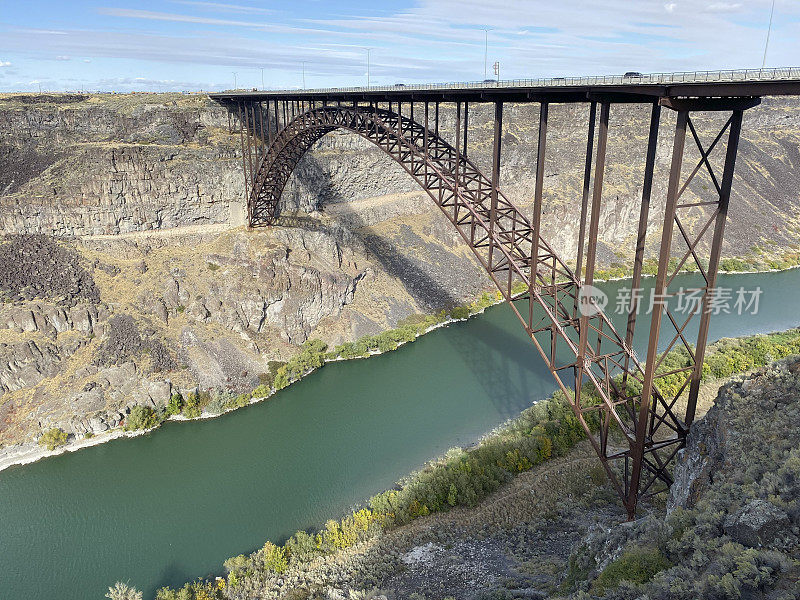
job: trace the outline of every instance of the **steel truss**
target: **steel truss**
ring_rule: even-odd
[[[630,305],[625,332],[619,331],[592,298],[580,292],[594,282],[611,103],[626,100],[600,96],[590,100],[579,238],[574,270],[554,251],[541,234],[549,103],[541,100],[533,212],[529,219],[500,190],[503,101],[494,101],[492,172],[486,177],[467,155],[469,103],[455,101],[455,147],[439,135],[440,102],[336,102],[305,100],[242,100],[228,106],[239,119],[249,226],[268,226],[275,222],[283,189],[301,158],[317,140],[335,129],[346,129],[369,140],[398,162],[422,187],[459,232],[517,316],[573,409],[627,510],[629,518],[634,518],[638,498],[665,490],[672,482],[670,464],[683,443],[694,418],[708,331],[711,298],[714,293],[743,112],[760,101],[756,98],[695,99],[658,98],[652,105],[631,289],[641,285],[662,106],[677,112],[666,204],[662,220],[654,303],[646,356],[641,360],[631,348],[639,311],[635,297]],[[691,263],[704,279],[698,291],[703,310],[681,321],[662,301],[674,293],[676,274]],[[725,111],[731,115],[718,134],[706,147],[689,114],[697,111]],[[715,188],[708,201],[681,203],[682,195],[701,169],[708,173]],[[701,158],[686,180],[680,179],[688,129]],[[681,345],[689,355],[688,366],[669,370],[662,365],[667,352]],[[699,231],[689,232],[684,215],[697,207],[707,212]],[[683,382],[676,394],[664,394],[660,381],[679,375]],[[711,166],[710,155],[724,145],[726,154],[721,176]],[[685,333],[689,320],[700,318],[698,338],[692,343]],[[687,407],[680,415],[676,404],[686,396]]]

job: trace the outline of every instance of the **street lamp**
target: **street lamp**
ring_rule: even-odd
[[[774,10],[775,4],[775,0],[772,1],[768,30],[765,44],[765,48],[762,63],[762,69],[764,69],[766,61],[768,47],[773,19]]]
[[[264,68],[261,68],[261,89],[263,90],[265,89],[264,82]]]
[[[304,90],[306,89],[305,70],[305,65],[307,61],[302,61],[302,85]]]
[[[234,82],[234,90],[238,89],[237,86],[237,73],[235,72],[233,72]]]
[[[367,55],[367,88],[371,87],[370,86],[370,52],[373,48],[365,48]]]
[[[483,30],[485,33],[485,44],[484,65],[484,80],[488,79],[488,33],[491,29],[485,28]]]

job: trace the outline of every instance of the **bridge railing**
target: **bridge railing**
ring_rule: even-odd
[[[619,85],[662,85],[696,83],[749,82],[791,80],[800,80],[800,67],[782,67],[778,68],[721,70],[645,73],[632,75],[612,75],[503,80],[492,80],[465,82],[448,82],[417,84],[404,84],[400,83],[391,85],[340,87],[334,88],[319,88],[304,90],[290,90],[294,93],[319,93],[342,92],[414,90],[468,89],[485,88],[490,85],[494,87],[557,87]],[[290,91],[288,90],[270,90],[274,91]]]

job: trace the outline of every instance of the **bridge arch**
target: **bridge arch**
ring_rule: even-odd
[[[575,380],[589,382],[603,401],[602,420],[606,429],[612,422],[634,443],[633,430],[615,408],[624,394],[607,375],[608,358],[621,363],[626,357],[635,365],[639,364],[602,310],[584,320],[585,328],[603,332],[608,345],[616,346],[605,355],[605,366],[595,362],[590,348],[580,375],[564,376],[556,366],[558,347],[566,347],[574,357],[579,354],[579,333],[581,320],[576,311],[580,285],[573,271],[553,250],[528,219],[472,161],[427,126],[391,110],[357,104],[349,106],[326,105],[305,111],[290,120],[278,133],[258,164],[248,198],[248,218],[251,226],[271,225],[276,218],[281,195],[292,173],[304,155],[320,138],[337,129],[350,131],[374,143],[397,162],[425,191],[459,232],[522,323],[564,393],[572,397],[571,388]],[[578,398],[573,408],[598,452],[604,452],[605,445],[590,428],[584,407]],[[609,464],[604,462],[611,479],[622,495],[625,487]],[[511,301],[527,299],[529,306],[527,314]],[[543,343],[537,334],[550,335],[549,344]]]
[[[704,276],[703,301],[705,307],[714,290],[743,111],[758,104],[758,98],[712,98],[684,99],[626,92],[596,97],[585,93],[511,88],[503,91],[483,90],[457,98],[450,91],[434,89],[423,94],[402,90],[369,95],[358,89],[294,93],[288,92],[219,95],[239,117],[249,226],[273,225],[282,193],[297,164],[316,141],[335,129],[349,130],[377,145],[415,179],[458,231],[516,315],[571,406],[632,518],[639,496],[664,490],[673,483],[669,465],[683,444],[693,419],[708,331],[709,311],[701,313],[696,351],[683,333],[690,318],[680,324],[662,301],[652,310],[646,360],[641,362],[631,347],[639,307],[632,302],[623,338],[586,289],[594,280],[610,107],[616,102],[646,102],[652,106],[631,288],[640,286],[662,105],[677,112],[654,295],[664,299],[681,266],[688,260]],[[590,108],[577,260],[574,272],[553,250],[540,231],[549,102],[590,102]],[[529,220],[499,189],[503,101],[540,103],[533,216]],[[461,149],[461,110],[464,106],[463,149],[467,144],[467,100],[494,103],[494,133],[491,178],[482,173]],[[691,111],[729,111],[732,115],[709,147],[705,147],[690,118]],[[709,202],[678,202],[683,192],[703,164],[715,182],[716,198]],[[455,104],[455,147],[438,135],[440,101]],[[679,216],[696,206],[710,207],[710,216],[695,238],[689,237]],[[688,129],[700,151],[700,161],[681,187],[681,168]],[[666,371],[662,358],[677,344],[688,350],[688,366]],[[728,131],[722,177],[717,179],[707,158]],[[657,383],[670,376],[685,377],[683,384],[663,395]],[[713,237],[708,262],[703,262],[698,250],[702,236]],[[676,268],[669,263],[674,240],[686,246]],[[686,389],[689,395],[684,416],[674,408]],[[414,105],[424,104],[424,122],[414,119]],[[274,134],[268,117],[264,126],[264,102],[275,123]],[[429,105],[435,103],[434,127],[429,128]],[[669,325],[662,335],[662,316]],[[404,102],[409,109],[407,118],[401,109]],[[590,310],[579,310],[587,300]],[[619,439],[609,435],[616,429]]]

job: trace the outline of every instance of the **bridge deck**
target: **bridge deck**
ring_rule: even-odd
[[[357,100],[368,101],[491,102],[495,101],[518,102],[584,102],[601,99],[612,102],[652,102],[657,98],[732,98],[786,95],[800,95],[800,67],[777,69],[648,74],[633,76],[609,76],[478,82],[425,84],[292,90],[277,90],[228,91],[209,95],[215,100],[228,101],[304,100],[333,101]]]

